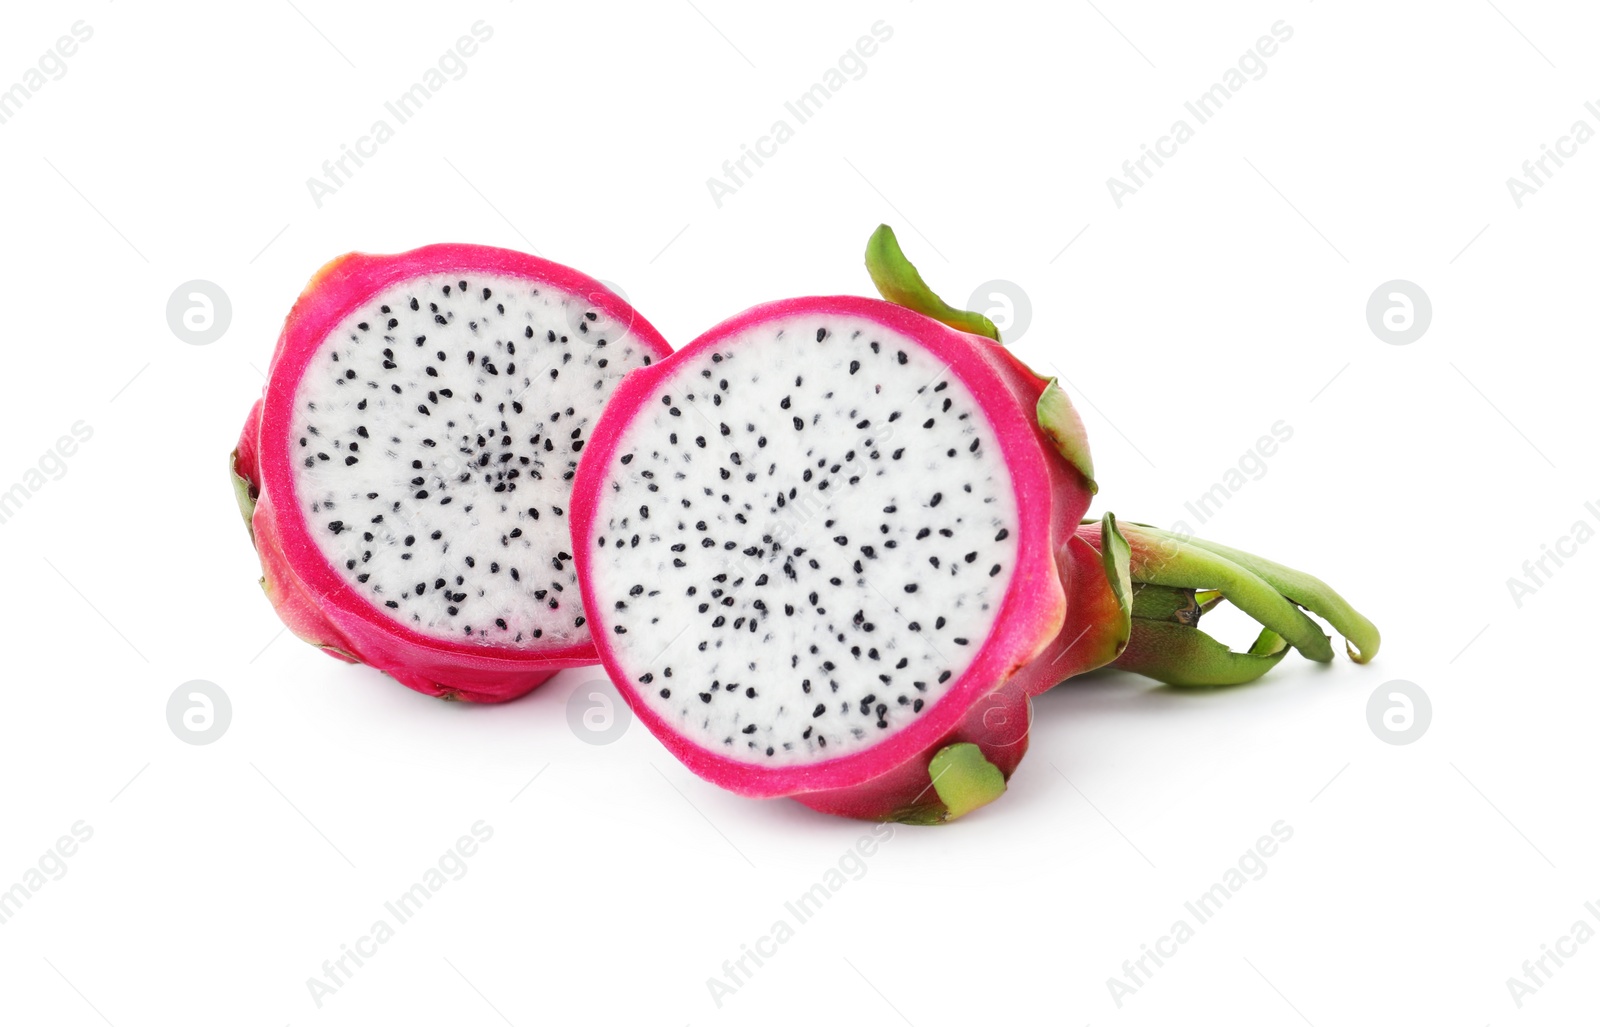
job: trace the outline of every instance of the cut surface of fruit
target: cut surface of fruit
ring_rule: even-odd
[[[884,325],[857,316],[798,314],[758,323],[679,363],[615,444],[617,474],[600,502],[592,570],[596,594],[620,596],[602,618],[616,659],[634,681],[649,673],[660,679],[639,695],[657,714],[698,743],[736,760],[774,767],[853,753],[903,729],[946,692],[981,649],[1016,569],[1018,541],[1015,490],[994,430],[970,390],[929,351]]]
[[[1033,414],[1038,392],[1018,394],[999,347],[889,303],[853,297],[817,297],[763,305],[720,325],[661,364],[631,376],[617,391],[580,466],[573,501],[573,530],[585,600],[602,660],[635,712],[693,771],[746,795],[790,795],[851,816],[921,816],[912,805],[940,804],[927,768],[935,753],[952,743],[975,742],[1004,780],[1026,747],[1026,697],[1002,687],[1061,630],[1065,603],[1054,547],[1069,537],[1089,498],[1076,477],[1065,494],[1057,486],[1071,469],[1051,467]]]

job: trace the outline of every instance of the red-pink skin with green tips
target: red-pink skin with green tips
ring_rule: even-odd
[[[788,797],[826,813],[861,819],[938,818],[942,805],[930,781],[929,761],[947,745],[971,741],[1008,779],[1027,749],[1031,697],[1071,675],[1104,664],[1116,656],[1100,625],[1113,623],[1116,606],[1096,551],[1073,535],[1092,497],[1087,480],[1055,450],[1036,422],[1035,410],[1046,383],[994,341],[955,330],[898,305],[871,299],[835,296],[791,299],[760,305],[716,326],[661,363],[631,372],[613,395],[578,466],[570,515],[583,602],[590,615],[601,662],[636,716],[694,773],[726,789],[751,797]],[[767,767],[729,758],[686,737],[654,710],[613,654],[604,625],[604,597],[595,596],[589,565],[598,503],[616,461],[618,443],[636,412],[694,357],[762,324],[803,316],[824,319],[843,315],[868,319],[911,338],[940,360],[976,396],[997,438],[1014,485],[1019,522],[1017,564],[991,630],[964,674],[918,719],[883,742],[847,756],[799,766]]]
[[[392,285],[429,274],[494,274],[527,280],[586,297],[596,309],[627,325],[636,343],[659,360],[672,351],[660,334],[624,301],[598,281],[562,265],[511,250],[467,244],[436,244],[394,255],[347,254],[328,263],[312,278],[288,315],[272,361],[262,398],[251,409],[232,460],[234,473],[247,482],[255,503],[248,519],[263,571],[262,585],[281,619],[294,634],[339,659],[373,666],[411,688],[428,695],[474,702],[502,702],[526,694],[561,669],[597,663],[593,642],[516,649],[458,642],[420,634],[390,618],[344,580],[311,538],[297,498],[290,454],[290,425],[295,393],[310,361],[328,335],[345,317]]]

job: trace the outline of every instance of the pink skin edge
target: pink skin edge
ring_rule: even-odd
[[[852,755],[804,766],[769,768],[733,760],[689,742],[647,703],[615,657],[603,630],[595,631],[601,660],[635,715],[693,772],[724,788],[751,797],[791,796],[815,809],[868,819],[887,817],[919,805],[937,803],[927,772],[928,760],[942,747],[962,740],[978,743],[992,763],[1009,775],[1025,751],[1028,720],[1027,680],[1017,673],[1061,632],[1067,603],[1055,551],[1075,529],[1090,500],[1086,486],[1053,450],[1034,421],[1034,407],[1045,384],[992,342],[958,332],[897,305],[858,297],[811,297],[759,305],[709,330],[663,364],[631,372],[608,403],[579,465],[570,513],[573,535],[581,551],[587,553],[603,488],[611,475],[617,447],[635,412],[693,357],[754,326],[795,316],[858,316],[897,331],[919,342],[982,401],[1012,476],[1018,507],[1019,560],[994,625],[967,671],[925,715],[884,742]],[[600,610],[586,560],[578,560],[579,581],[586,610]]]
[[[524,695],[560,669],[597,663],[593,643],[569,644],[543,649],[512,649],[463,643],[426,636],[392,620],[347,583],[312,540],[295,488],[289,438],[295,392],[313,356],[339,322],[388,286],[430,274],[501,275],[540,283],[567,293],[586,296],[596,309],[628,326],[637,344],[658,359],[671,354],[670,346],[644,318],[593,278],[558,264],[510,250],[466,244],[437,244],[396,255],[348,254],[325,265],[311,280],[285,321],[264,393],[249,415],[235,455],[235,471],[254,485],[258,495],[251,522],[269,596],[283,621],[295,634],[341,659],[368,664],[425,694],[476,702],[501,702]]]

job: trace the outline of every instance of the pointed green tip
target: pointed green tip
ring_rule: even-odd
[[[1084,480],[1091,494],[1098,494],[1098,486],[1094,476],[1094,468],[1085,427],[1070,399],[1055,378],[1050,378],[1036,405],[1036,421],[1063,458],[1075,468]]]
[[[254,485],[238,472],[238,454],[236,449],[229,455],[229,471],[237,504],[251,538],[254,543],[253,514],[256,504],[257,492]]]
[[[1131,636],[1132,628],[1134,594],[1131,561],[1131,548],[1118,526],[1115,515],[1109,511],[1102,517],[1101,530],[1101,556],[1104,569],[1113,594],[1118,604],[1120,620],[1117,641],[1117,650],[1119,654],[1125,650]]]
[[[1286,640],[1269,628],[1263,628],[1253,643],[1247,651],[1248,655],[1264,657],[1274,656],[1285,651],[1288,644]]]
[[[1101,528],[1102,558],[1113,592],[1124,615],[1132,616],[1133,583],[1131,565],[1131,549],[1119,526],[1114,513],[1108,512],[1102,516]]]
[[[953,820],[993,801],[1006,790],[1005,776],[986,759],[978,745],[971,743],[957,743],[941,749],[930,761],[929,768],[932,786],[948,811],[942,820]]]
[[[904,254],[892,229],[882,223],[872,234],[866,247],[865,262],[870,275],[882,298],[962,331],[986,337],[999,343],[1001,334],[991,320],[980,314],[955,308],[946,303],[927,285],[915,267]]]

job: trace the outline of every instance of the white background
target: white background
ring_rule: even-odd
[[[0,1019],[16,1024],[617,1023],[1573,1024],[1599,997],[1600,943],[1589,943],[1518,1009],[1506,984],[1598,901],[1593,627],[1600,544],[1584,546],[1518,607],[1506,583],[1600,502],[1592,449],[1597,144],[1586,145],[1518,208],[1505,182],[1600,100],[1595,11],[1553,2],[1160,4],[729,3],[571,4],[101,3],[8,5],[0,33],[0,87],[19,79],[80,18],[94,35],[0,130],[5,296],[0,490],[22,480],[75,421],[94,435],[0,530],[6,653],[0,888],[10,887],[78,820],[94,835],[0,931]],[[685,771],[636,722],[613,745],[591,745],[568,725],[567,699],[596,672],[566,672],[524,700],[493,708],[442,703],[326,657],[279,631],[223,470],[289,304],[315,268],[338,253],[464,240],[532,250],[618,284],[677,343],[759,300],[870,289],[859,254],[877,223],[889,220],[933,284],[957,303],[990,278],[1021,285],[1034,313],[1015,349],[1064,375],[1092,434],[1103,509],[1242,546],[1324,575],[1384,629],[1378,660],[1319,667],[1292,655],[1258,687],[1183,695],[1119,673],[1073,682],[1038,701],[1031,753],[1001,801],[946,829],[902,829],[720,1009],[708,989],[869,827],[721,792]],[[318,1009],[306,985],[479,819],[495,832],[467,867]],[[306,185],[480,18],[494,35],[433,100],[319,208]],[[745,186],[716,206],[706,185],[881,18],[894,36]],[[1120,209],[1106,185],[1280,19],[1294,37]],[[1294,837],[1120,1009],[1106,985],[1279,820]],[[189,279],[212,280],[232,298],[232,324],[217,343],[190,346],[167,327],[167,297]],[[1389,279],[1414,281],[1432,298],[1433,322],[1418,342],[1391,346],[1368,329],[1367,297]],[[191,679],[214,681],[232,699],[232,726],[211,745],[186,745],[167,724],[168,695]],[[1367,724],[1368,696],[1393,679],[1414,681],[1432,699],[1432,726],[1411,745],[1388,745]],[[1294,437],[1203,526],[1184,513],[1279,419]]]

